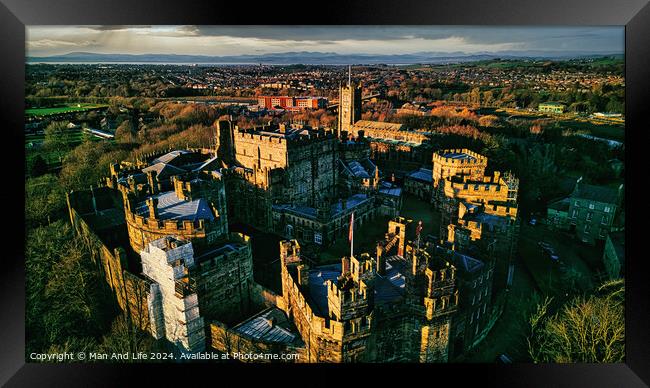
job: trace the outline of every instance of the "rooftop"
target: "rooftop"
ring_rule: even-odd
[[[570,200],[569,198],[566,198],[553,202],[548,205],[548,209],[552,209],[552,210],[568,212],[570,204]]]
[[[585,199],[603,203],[609,203],[613,204],[617,203],[618,199],[618,191],[609,187],[592,185],[583,183],[576,183],[576,185],[572,197],[581,199]]]
[[[174,150],[155,159],[151,162],[151,166],[152,165],[159,163],[169,163],[181,155],[190,153],[189,151],[183,150]]]
[[[432,174],[432,170],[423,168],[414,171],[408,174],[408,177],[412,179],[417,180],[424,182],[430,183],[433,181]]]
[[[397,123],[382,122],[378,121],[360,120],[354,123],[354,129],[362,129],[387,130],[400,131],[406,129],[405,125]]]
[[[185,170],[163,162],[158,162],[147,167],[142,170],[145,173],[152,171],[156,172],[158,178],[164,178],[170,176],[177,175],[185,172]]]
[[[283,212],[284,211],[308,218],[316,219],[317,215],[317,209],[312,207],[299,205],[283,204],[276,204],[272,206],[273,211]],[[364,203],[369,200],[368,196],[365,194],[356,194],[346,198],[346,206],[344,210],[341,200],[331,204],[331,212],[332,216],[335,216],[346,210],[354,208]]]
[[[475,162],[476,158],[464,152],[448,152],[441,155],[442,157],[447,158],[461,160],[465,160],[469,162]]]
[[[158,202],[157,206],[158,212],[158,219],[167,220],[165,219],[176,220],[186,220],[195,221],[202,219],[213,221],[215,217],[207,200],[202,198],[190,201],[179,199],[174,191],[171,191],[150,196],[150,198],[157,198]],[[149,217],[149,209],[146,202],[141,202],[137,205],[135,214],[145,217]]]
[[[272,307],[261,312],[255,315],[234,327],[233,330],[246,336],[253,339],[263,341],[268,343],[291,344],[299,337],[292,332],[291,324],[282,310]]]

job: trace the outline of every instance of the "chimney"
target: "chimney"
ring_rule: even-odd
[[[158,217],[158,207],[157,209],[158,200],[157,198],[149,197],[151,198],[147,198],[146,202],[149,212],[149,218],[152,219],[157,219]]]
[[[376,272],[380,275],[385,275],[386,269],[386,263],[383,254],[384,246],[380,243],[377,244],[376,253]]]
[[[350,273],[350,259],[347,257],[343,257],[342,260],[342,274],[343,276]]]

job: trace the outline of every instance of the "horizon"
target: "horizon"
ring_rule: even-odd
[[[624,54],[624,28],[620,26],[594,27],[530,27],[434,26],[207,26],[26,26],[26,49],[28,58],[40,58],[55,57],[84,53],[99,55],[167,55],[223,57],[251,56],[255,57],[306,53],[314,55],[360,56],[457,55],[483,55],[536,56],[542,55],[569,57]]]

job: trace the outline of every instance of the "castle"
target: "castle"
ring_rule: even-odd
[[[487,158],[466,149],[434,152],[432,170],[422,169],[432,179],[419,179],[413,189],[429,197],[444,215],[439,239],[421,237],[421,226],[400,216],[402,188],[385,178],[373,155],[373,144],[424,144],[418,133],[394,124],[360,121],[361,88],[350,81],[342,87],[338,129],[314,128],[300,124],[281,124],[242,129],[227,120],[217,121],[217,150],[170,150],[141,156],[135,163],[113,163],[105,185],[67,194],[70,218],[75,230],[86,238],[97,253],[96,263],[121,307],[135,324],[158,339],[166,339],[183,352],[213,350],[226,353],[263,352],[297,356],[296,362],[447,362],[463,355],[483,339],[502,311],[511,257],[518,237],[517,200],[518,180],[509,173],[486,175]],[[338,264],[318,265],[304,252],[308,246],[326,247],[349,233],[351,217],[357,228],[381,215],[389,217],[387,232],[373,251],[343,256]],[[280,236],[280,294],[255,282],[251,237],[228,229],[236,221]]]

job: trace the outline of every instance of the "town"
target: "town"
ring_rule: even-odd
[[[78,300],[58,300],[52,306],[74,325],[65,329],[72,339],[55,345],[64,349],[82,346],[97,351],[142,354],[161,352],[187,355],[205,352],[228,355],[243,362],[501,362],[554,361],[528,345],[540,340],[543,331],[529,322],[542,308],[561,313],[579,295],[597,295],[614,287],[624,274],[624,85],[621,60],[609,58],[562,60],[498,60],[432,65],[286,65],[28,65],[26,99],[26,215],[28,226],[27,260],[33,268],[46,268],[41,257],[66,256],[73,271],[53,286],[80,290]],[[32,331],[27,343],[34,353],[53,345]],[[42,300],[28,310],[36,328],[46,306]],[[93,331],[81,334],[73,323],[93,319]],[[44,241],[59,241],[67,251],[53,251]],[[542,320],[550,325],[555,316],[549,313]],[[79,283],[78,278],[96,285],[94,289]],[[241,354],[275,354],[248,358]]]

